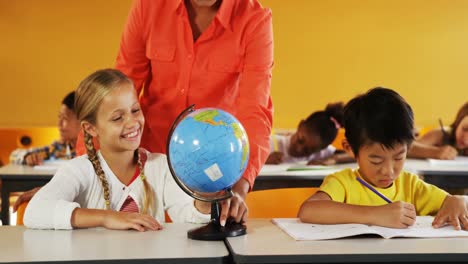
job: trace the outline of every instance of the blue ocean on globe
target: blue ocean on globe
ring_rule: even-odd
[[[222,110],[214,108],[202,108],[192,112],[184,117],[176,126],[170,138],[169,146],[170,164],[171,164],[176,176],[181,181],[190,189],[197,192],[215,192],[228,189],[241,177],[247,166],[249,157],[249,145],[247,135],[241,123],[232,115]]]

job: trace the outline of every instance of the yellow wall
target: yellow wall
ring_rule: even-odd
[[[55,125],[62,98],[70,91],[76,88],[80,81],[87,75],[99,68],[113,67],[117,52],[121,34],[132,0],[82,0],[72,1],[50,0],[0,0],[0,113],[0,127],[13,127],[46,126]]]
[[[299,119],[307,116],[310,112],[321,109],[330,101],[345,100],[374,86],[385,86],[395,89],[403,95],[415,109],[417,125],[433,125],[440,116],[447,124],[451,122],[457,110],[468,97],[468,5],[468,0],[262,0],[263,5],[271,8],[273,12],[275,47],[275,65],[273,79],[272,94],[275,107],[274,126],[284,128],[295,127]],[[96,69],[113,66],[122,29],[132,0],[82,0],[76,1],[42,0],[0,0],[0,30],[2,37],[0,43],[0,127],[33,126],[55,125],[60,99],[70,90],[76,87],[82,78]]]

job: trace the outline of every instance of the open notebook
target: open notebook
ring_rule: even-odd
[[[428,238],[441,237],[468,237],[468,231],[456,230],[451,226],[447,226],[437,229],[432,227],[433,216],[418,216],[415,225],[405,229],[388,228],[377,226],[372,226],[361,224],[343,224],[327,225],[303,223],[297,218],[275,218],[271,221],[296,240],[320,240],[333,239],[368,234],[373,234],[378,235],[384,238],[403,237]]]

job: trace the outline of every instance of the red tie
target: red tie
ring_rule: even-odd
[[[122,212],[134,212],[138,213],[139,211],[138,207],[136,203],[131,196],[128,196],[124,203],[123,204],[120,210]]]

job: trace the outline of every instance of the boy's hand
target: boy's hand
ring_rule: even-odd
[[[408,203],[400,201],[390,203],[379,207],[380,212],[375,213],[375,217],[376,217],[375,221],[376,225],[393,228],[406,228],[415,224],[416,218],[416,212],[413,204]]]
[[[279,164],[283,162],[283,158],[284,154],[281,152],[272,152],[267,159],[265,163],[266,164]]]
[[[447,224],[451,225],[457,230],[463,229],[468,231],[468,212],[464,197],[462,196],[447,195],[432,224],[434,228],[439,228]]]
[[[25,156],[25,161],[26,165],[32,166],[41,164],[43,161],[43,159],[41,155],[38,154],[40,153],[29,153],[31,154],[27,154],[26,158]]]

